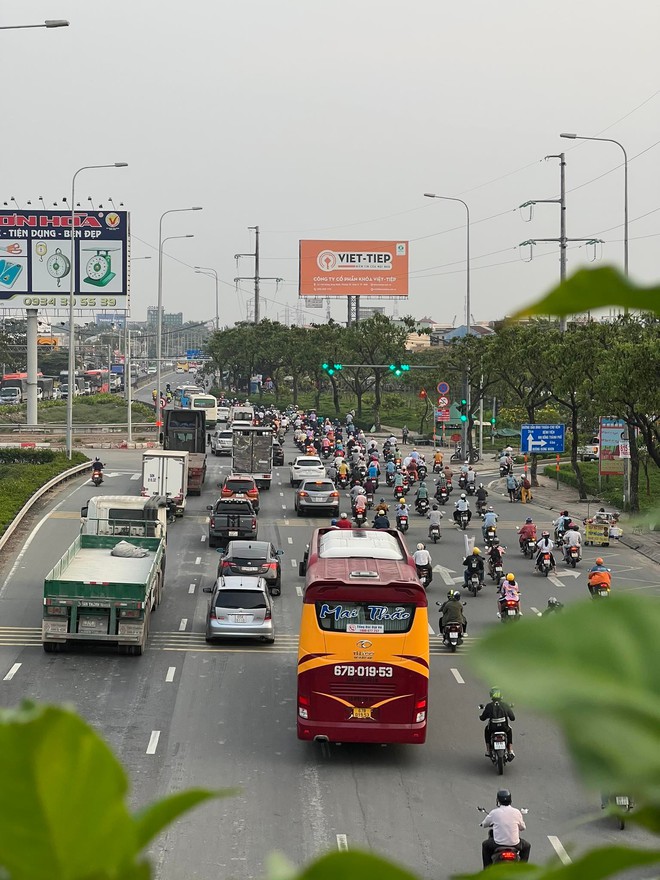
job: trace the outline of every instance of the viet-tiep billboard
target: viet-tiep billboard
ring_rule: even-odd
[[[299,297],[337,296],[408,297],[408,257],[409,247],[407,241],[350,241],[300,240],[299,245]]]

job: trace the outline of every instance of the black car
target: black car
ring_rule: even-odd
[[[284,451],[283,447],[276,439],[273,443],[273,466],[284,466]]]
[[[234,540],[229,542],[219,561],[217,573],[218,577],[223,577],[243,575],[262,578],[267,582],[270,594],[276,596],[281,594],[281,569],[280,558],[283,554],[283,550],[277,550],[271,542],[263,541]]]

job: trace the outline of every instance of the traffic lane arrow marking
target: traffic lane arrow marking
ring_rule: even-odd
[[[455,570],[448,569],[440,565],[433,566],[433,571],[439,573],[446,585],[451,586],[454,584],[455,580],[452,576],[452,574],[455,574]]]

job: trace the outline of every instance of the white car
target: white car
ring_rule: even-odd
[[[290,485],[293,487],[298,486],[303,480],[310,479],[321,479],[326,477],[326,468],[317,456],[299,455],[290,466]]]

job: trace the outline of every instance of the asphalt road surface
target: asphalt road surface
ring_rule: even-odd
[[[275,601],[276,644],[272,646],[239,644],[207,646],[203,636],[208,597],[201,588],[212,583],[219,557],[208,547],[206,505],[215,500],[217,482],[229,469],[229,459],[209,457],[209,472],[202,497],[189,499],[185,517],[169,527],[166,595],[154,618],[147,652],[139,659],[83,648],[61,655],[45,655],[40,642],[42,579],[79,531],[79,509],[91,495],[140,493],[140,451],[102,450],[106,466],[104,485],[95,489],[88,480],[68,483],[46,501],[3,555],[0,570],[0,702],[8,707],[24,699],[72,703],[108,740],[130,773],[134,806],[188,786],[238,787],[238,795],[206,805],[176,824],[153,849],[158,878],[263,878],[265,858],[276,849],[298,864],[336,847],[362,847],[388,856],[429,879],[480,868],[481,831],[476,805],[490,806],[501,781],[485,756],[477,705],[498,682],[496,669],[489,683],[476,680],[465,661],[471,642],[497,623],[493,582],[475,599],[465,593],[470,638],[457,654],[446,653],[437,637],[437,614],[432,613],[429,738],[424,746],[332,746],[298,742],[295,731],[295,671],[302,582],[297,567],[313,528],[328,521],[295,517],[287,467],[276,469],[271,491],[263,492],[258,535],[283,549],[283,592]],[[623,838],[612,819],[602,818],[597,799],[578,785],[559,735],[548,723],[520,709],[514,728],[515,761],[506,768],[504,783],[512,789],[516,805],[529,807],[528,834],[534,860],[562,857]],[[502,516],[499,533],[521,585],[525,616],[544,608],[551,594],[569,603],[586,595],[586,570],[600,551],[613,571],[615,589],[659,594],[657,566],[625,547],[588,548],[578,570],[551,581],[532,575],[532,563],[518,554],[515,526],[531,513],[539,524],[550,521],[547,511],[507,503],[495,473],[484,469],[480,478],[492,483],[491,497]],[[430,547],[436,569],[429,592],[432,608],[460,575],[465,536],[447,523],[439,545]],[[414,514],[407,540],[410,547],[426,534],[426,524]],[[632,827],[623,832],[627,844],[643,844],[650,838]],[[472,523],[467,536],[480,535],[479,526]],[[286,462],[295,454],[287,440]],[[595,819],[579,823],[591,811]]]

